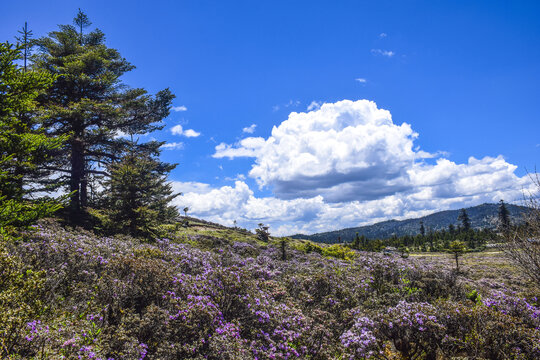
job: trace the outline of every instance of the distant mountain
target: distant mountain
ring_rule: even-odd
[[[388,238],[395,234],[396,236],[411,235],[418,235],[420,227],[420,223],[422,220],[427,233],[430,229],[434,231],[445,229],[452,223],[457,227],[460,223],[457,219],[460,210],[448,210],[434,213],[420,218],[401,220],[389,220],[371,225],[351,228],[309,235],[297,234],[290,237],[297,239],[308,239],[316,242],[331,243],[338,242],[340,237],[343,242],[352,241],[356,233],[363,235],[371,239],[380,238]],[[487,228],[493,229],[497,226],[498,210],[499,204],[486,204],[488,203],[465,209],[471,221],[471,226],[476,229]],[[509,210],[512,223],[520,223],[523,214],[527,208],[510,204],[506,204],[508,210]]]

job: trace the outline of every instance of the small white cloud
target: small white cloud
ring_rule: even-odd
[[[379,38],[386,38],[388,35],[387,34],[383,32],[384,33],[380,33],[379,36]]]
[[[195,131],[192,129],[188,129],[184,131],[183,135],[187,137],[196,137],[200,136],[200,132]]]
[[[307,111],[318,110],[320,108],[321,104],[322,103],[315,101],[313,101],[308,105],[307,110]]]
[[[175,125],[175,126],[171,128],[171,133],[174,135],[182,135],[186,137],[198,137],[200,134],[200,132],[198,132],[192,129],[188,129],[184,130],[182,126],[183,125]]]
[[[248,127],[243,128],[243,130],[241,130],[245,133],[249,133],[250,134],[254,133],[255,130],[257,125],[255,124],[253,124]]]
[[[161,146],[162,149],[167,150],[182,149],[184,146],[185,145],[181,142],[174,142],[172,143],[167,143]]]
[[[379,55],[387,57],[393,57],[395,54],[395,52],[389,50],[375,49],[371,49],[371,53],[375,55]]]
[[[176,112],[180,112],[187,111],[187,107],[183,105],[179,106],[175,106],[170,109]]]
[[[260,137],[250,137],[243,139],[238,143],[237,142],[236,147],[223,143],[220,144],[215,147],[216,152],[212,156],[215,158],[222,158],[226,157],[230,159],[237,157],[255,157],[259,156],[260,149],[264,146],[265,142],[264,138]]]
[[[368,81],[364,78],[356,78],[355,80],[360,83],[364,84]]]

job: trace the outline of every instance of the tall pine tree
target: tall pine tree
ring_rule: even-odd
[[[146,90],[138,88],[129,88],[121,83],[121,76],[135,67],[124,59],[117,50],[109,48],[105,45],[105,36],[100,30],[84,31],[91,24],[88,17],[80,10],[74,21],[74,25],[60,25],[58,30],[37,41],[40,51],[34,58],[34,65],[56,76],[56,80],[48,91],[40,98],[40,102],[52,112],[52,116],[44,124],[48,128],[51,135],[69,135],[69,139],[62,153],[57,156],[57,162],[49,167],[62,174],[60,180],[68,186],[71,193],[71,212],[73,220],[78,220],[81,210],[88,205],[88,185],[91,176],[98,175],[109,176],[107,165],[117,161],[130,148],[152,155],[158,154],[161,143],[155,141],[136,145],[118,134],[142,134],[163,128],[162,120],[168,115],[174,95],[167,89],[160,91],[153,97],[147,94]]]
[[[43,132],[35,128],[29,119],[35,120],[36,103],[35,99],[39,94],[47,89],[55,78],[46,72],[26,72],[17,66],[16,62],[22,58],[21,47],[16,48],[8,43],[0,43],[0,235],[4,236],[16,227],[27,225],[39,218],[50,214],[60,207],[59,203],[53,200],[43,199],[32,201],[25,196],[27,192],[26,188],[32,184],[23,182],[23,174],[27,173],[45,161],[51,149],[58,148],[62,143],[63,138],[53,138],[46,136]],[[21,117],[21,115],[34,114],[33,117]]]
[[[510,221],[509,212],[503,200],[501,199],[499,203],[498,213],[499,227],[500,230],[506,238],[508,238],[510,231]]]
[[[470,218],[469,217],[466,210],[463,208],[462,207],[458,216],[458,221],[460,221],[464,232],[468,232],[470,230],[471,226]]]

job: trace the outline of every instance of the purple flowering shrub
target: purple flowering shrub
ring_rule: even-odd
[[[382,358],[382,351],[380,341],[377,340],[377,335],[376,322],[365,316],[357,316],[352,327],[341,335],[340,339],[343,345],[346,349],[345,354],[349,359],[368,358]]]
[[[246,237],[246,242],[204,235],[185,235],[149,243],[128,237],[101,237],[85,231],[64,229],[55,223],[42,223],[20,243],[6,245],[0,257],[0,306],[0,350],[2,358],[109,359],[311,359],[406,358],[431,359],[472,354],[479,358],[533,358],[538,355],[539,327],[537,300],[509,291],[479,288],[481,301],[469,301],[465,289],[482,283],[459,278],[447,267],[435,267],[425,262],[360,252],[345,256],[330,256],[324,252],[287,249],[287,261],[282,260],[280,248],[272,243],[262,245]]]
[[[347,354],[351,359],[360,358],[384,358],[382,355],[392,350],[399,353],[401,357],[406,359],[427,358],[435,358],[439,344],[444,335],[444,327],[437,319],[437,308],[427,303],[409,303],[402,301],[395,306],[375,312],[370,317],[359,315],[350,329],[343,333],[340,340],[347,349]]]
[[[441,343],[441,351],[448,356],[453,356],[457,354],[463,356],[470,356],[475,358],[498,359],[516,358],[521,359],[534,359],[540,357],[540,331],[536,328],[527,326],[523,319],[529,317],[524,312],[516,317],[509,315],[505,312],[485,304],[477,304],[472,306],[461,303],[443,302],[438,308],[441,322],[446,328],[445,335]]]
[[[381,338],[390,340],[394,348],[405,358],[418,358],[421,354],[427,358],[436,358],[437,345],[444,336],[444,326],[442,326],[437,318],[438,309],[427,303],[409,303],[402,301],[395,306],[379,312],[376,317],[378,321],[378,332],[382,335]]]

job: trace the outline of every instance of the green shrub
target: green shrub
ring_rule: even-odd
[[[323,248],[322,254],[323,256],[332,257],[339,259],[346,260],[351,260],[356,257],[356,253],[348,248],[341,245],[336,244]]]

